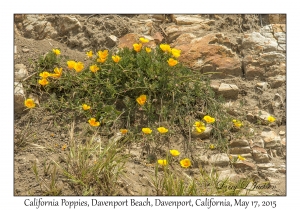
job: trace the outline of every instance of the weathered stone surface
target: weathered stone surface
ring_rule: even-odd
[[[182,51],[181,55],[179,58],[179,60],[187,65],[191,68],[195,69],[199,69],[202,73],[213,72],[212,79],[217,78],[225,78],[230,76],[242,76],[241,62],[237,54],[233,52],[230,48],[232,44],[229,38],[222,34],[216,33],[218,34],[210,34],[199,38],[195,38],[191,40],[189,44],[183,44],[185,39],[190,39],[191,35],[185,35],[185,37],[180,37],[180,40],[176,40],[172,46]]]
[[[18,114],[21,114],[26,107],[24,106],[24,102],[26,98],[25,99],[25,95],[22,83],[18,82],[14,82],[14,112]]]
[[[256,146],[259,147],[264,148],[264,140],[260,138],[255,138],[253,142],[252,146]]]
[[[210,83],[210,87],[214,90],[212,91],[217,92],[221,84],[221,82],[216,80],[211,80]]]
[[[268,82],[269,82],[271,87],[273,88],[277,88],[283,85],[286,81],[286,77],[282,75],[278,75],[275,77],[271,77],[267,78]]]
[[[251,80],[257,78],[261,78],[259,79],[263,78],[263,77],[265,73],[265,69],[262,67],[249,64],[245,66],[244,65],[245,75],[246,79]]]
[[[211,165],[218,166],[227,166],[229,163],[229,158],[226,153],[220,153],[222,154],[217,154],[213,155],[209,158],[209,162]]]
[[[256,87],[261,89],[259,90],[265,91],[269,88],[269,84],[266,82],[260,82],[256,84]]]
[[[240,153],[242,154],[230,154],[230,156],[234,158],[238,158],[239,155],[245,158],[246,160],[253,159],[252,154],[253,153],[244,153],[246,154]]]
[[[219,88],[217,93],[218,95],[222,95],[224,98],[229,99],[237,99],[239,91],[239,89],[236,85],[232,84],[228,84],[222,83],[221,84]]]
[[[208,160],[207,156],[205,155],[203,155],[198,158],[200,159],[198,159],[201,164],[207,165],[209,163]]]
[[[267,52],[276,51],[277,49],[277,42],[275,38],[267,38],[257,32],[253,32],[250,34],[245,34],[242,40],[242,44],[243,52],[244,54],[248,54],[245,52],[253,50],[257,52]]]
[[[266,169],[276,166],[272,163],[267,163],[263,164],[257,164],[258,169]]]
[[[118,46],[119,48],[123,48],[127,47],[127,48],[131,49],[133,48],[133,44],[138,43],[139,43],[139,38],[145,36],[135,33],[129,33],[119,39],[119,43]],[[155,47],[156,45],[154,39],[151,37],[148,43],[143,44],[143,46],[150,47]]]
[[[252,151],[250,147],[232,147],[234,148],[230,148],[229,151],[230,154],[239,154],[250,153]]]
[[[266,163],[270,162],[269,157],[266,150],[264,148],[260,147],[257,147],[256,146],[252,147],[252,149],[253,159],[258,163]]]
[[[254,170],[256,169],[256,165],[253,163],[245,161],[240,161],[233,163],[233,166],[236,168],[247,169]]]
[[[23,64],[15,64],[15,75],[14,80],[16,81],[20,81],[24,79],[28,76],[28,72],[25,65]]]
[[[200,133],[197,132],[193,126],[192,130],[192,135],[190,135],[194,138],[207,139],[211,136],[210,135],[212,130],[212,128],[210,125],[206,126],[206,130],[204,132]]]
[[[185,25],[200,24],[206,21],[210,21],[208,20],[206,20],[199,16],[195,15],[188,15],[190,16],[184,15],[174,15],[173,20],[177,25]]]
[[[281,143],[282,146],[286,146],[286,138],[282,138]]]
[[[262,131],[261,135],[262,139],[263,137],[264,143],[265,148],[267,148],[279,146],[281,145],[281,140],[280,136],[275,133],[274,131],[273,131],[266,130]]]
[[[234,140],[230,141],[229,145],[231,148],[234,147],[242,147],[249,146],[249,144],[248,140],[244,139],[240,139],[238,140]]]
[[[82,27],[80,23],[77,19],[78,18],[73,17],[69,15],[60,15],[58,21],[57,31],[59,35],[65,35],[69,33],[69,32],[73,30],[77,30],[81,28]]]
[[[208,32],[210,29],[210,25],[215,23],[211,20],[207,20],[198,24],[188,25],[174,25],[168,26],[165,30],[168,36],[168,41],[171,43],[173,41],[182,34],[185,33],[192,33],[197,36],[202,36],[207,34],[207,30]]]
[[[243,176],[241,173],[241,175],[236,173],[234,170],[230,169],[229,170],[225,170],[220,172],[219,176],[219,180],[222,180],[229,179],[230,181],[237,182],[241,179],[244,178],[246,178],[244,174]]]

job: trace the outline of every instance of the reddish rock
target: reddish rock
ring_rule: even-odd
[[[213,72],[212,78],[225,78],[229,76],[242,76],[241,62],[238,56],[231,49],[227,47],[230,43],[229,39],[222,34],[210,34],[203,37],[191,39],[192,35],[186,35],[178,37],[173,46],[174,47],[182,51],[179,60],[187,65],[191,68],[195,69],[199,69],[202,73]]]
[[[139,34],[134,33],[130,33],[125,35],[119,39],[119,43],[118,47],[120,48],[124,48],[126,47],[130,49],[134,48],[133,47],[133,44],[138,43],[139,43],[139,38],[144,36]],[[143,46],[152,47],[152,48],[156,46],[154,39],[152,40],[151,40],[147,43],[143,44]]]
[[[249,169],[254,170],[256,169],[256,165],[253,163],[245,161],[241,162],[237,162],[233,163],[233,166],[236,168]]]

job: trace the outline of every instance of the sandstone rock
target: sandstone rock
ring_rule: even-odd
[[[212,128],[209,124],[208,126],[207,124],[206,129],[204,132],[200,133],[197,132],[193,126],[192,131],[192,135],[190,135],[194,138],[207,139],[211,136],[210,135],[212,130]]]
[[[140,34],[147,35],[151,35],[154,30],[153,21],[151,20],[139,20],[141,21],[133,22],[132,24],[134,28],[135,26],[135,28],[134,32]]]
[[[200,24],[204,22],[206,22],[204,21],[206,20],[201,17],[193,15],[188,16],[186,15],[174,15],[174,22],[178,25],[187,25],[196,24]]]
[[[282,32],[276,32],[278,33],[274,33],[274,36],[277,40],[279,44],[286,44],[286,33]]]
[[[211,80],[210,83],[210,87],[214,90],[212,91],[217,92],[219,88],[221,83],[219,81],[215,80]]]
[[[257,32],[253,32],[250,34],[245,34],[243,39],[242,40],[242,45],[243,51],[242,49],[243,54],[247,54],[251,51],[255,51],[256,53],[267,52],[276,51],[277,49],[277,40],[274,38],[267,38]]]
[[[16,114],[20,114],[23,113],[23,112],[26,107],[24,106],[24,102],[26,98],[25,99],[25,95],[22,83],[18,82],[14,82],[14,111]]]
[[[223,180],[227,179],[233,182],[237,182],[243,178],[245,178],[245,175],[241,175],[236,173],[234,170],[230,169],[228,170],[220,171],[219,178],[219,180]]]
[[[182,34],[185,33],[191,33],[197,36],[201,36],[206,35],[210,28],[209,24],[212,24],[212,21],[208,21],[210,20],[206,21],[205,21],[199,24],[189,25],[174,25],[168,26],[165,30],[165,31],[168,36],[168,40],[170,43],[172,42]]]
[[[258,163],[266,163],[270,162],[269,157],[266,150],[264,148],[260,147],[257,147],[256,146],[252,147],[252,149],[253,159]]]
[[[228,84],[222,83],[221,84],[218,90],[218,95],[222,95],[224,98],[229,99],[237,99],[239,91],[239,89],[236,85],[232,84]]]
[[[276,166],[272,163],[267,163],[263,164],[257,164],[258,169],[266,169]]]
[[[263,137],[264,143],[265,148],[274,148],[272,147],[280,146],[281,144],[281,140],[280,136],[279,136],[273,131],[262,131],[261,135],[262,139]]]
[[[240,161],[233,163],[233,166],[236,168],[247,169],[254,170],[256,169],[256,165],[253,163],[245,161]]]
[[[59,16],[58,24],[57,29],[58,34],[61,35],[65,35],[69,33],[69,32],[73,30],[77,30],[81,28],[82,27],[80,23],[77,19],[77,18],[67,15],[61,15],[63,16]]]
[[[160,32],[156,32],[153,36],[154,41],[156,44],[160,44],[164,39],[164,38]]]
[[[25,65],[23,64],[15,64],[15,81],[20,81],[24,79],[28,76],[28,72]]]
[[[199,38],[195,38],[190,41],[190,43],[184,44],[184,38],[189,40],[191,36],[185,37],[178,37],[182,40],[176,40],[172,46],[182,51],[179,60],[187,65],[191,68],[195,69],[199,69],[203,73],[212,73],[212,79],[221,78],[225,78],[231,76],[242,76],[241,62],[237,54],[233,52],[230,48],[232,44],[228,37],[227,37],[222,34],[210,34]]]
[[[257,66],[249,64],[245,66],[244,65],[245,75],[246,79],[251,80],[257,78],[263,78],[264,74],[265,74],[265,70],[264,68],[260,66]]]
[[[268,124],[267,118],[271,115],[271,114],[263,110],[255,110],[253,114],[256,122],[258,121],[263,124]]]
[[[262,91],[266,91],[269,87],[269,84],[266,82],[260,82],[256,84],[256,87],[260,88]]]
[[[232,147],[234,148],[230,148],[229,151],[230,154],[239,154],[250,153],[252,151],[250,147]]]
[[[249,146],[249,144],[248,140],[242,139],[238,140],[236,140],[230,141],[229,146],[232,147],[245,147]]]
[[[208,159],[206,155],[203,155],[199,157],[199,162],[202,164],[207,165],[208,163]]]
[[[131,49],[133,48],[133,44],[138,43],[139,43],[139,38],[145,36],[135,33],[129,33],[120,38],[119,41],[118,48],[123,48],[127,47],[127,48]],[[143,46],[150,47],[154,48],[156,45],[153,38],[151,38],[153,39],[148,41],[150,42],[143,44]]]
[[[284,146],[286,146],[286,138],[283,138],[281,141],[281,145]]]
[[[268,82],[269,82],[271,87],[273,88],[277,88],[283,85],[286,81],[286,77],[282,75],[278,75],[275,77],[270,77],[268,78]]]
[[[282,136],[286,135],[285,134],[285,131],[279,131],[279,135]]]
[[[254,139],[252,146],[254,147],[255,146],[259,147],[264,148],[264,140],[260,138],[255,138],[257,139]]]
[[[213,155],[209,158],[209,162],[211,165],[218,166],[227,166],[229,163],[229,158],[226,153],[220,153],[222,154],[217,154]]]
[[[270,66],[278,63],[279,64],[281,62],[285,62],[286,58],[284,54],[277,52],[265,52],[260,55],[258,59],[258,64],[259,62],[260,66]]]
[[[253,159],[252,154],[250,153],[244,153],[246,154],[240,153],[242,154],[230,154],[230,156],[236,159],[236,157],[237,159],[239,155],[245,158],[246,160]]]

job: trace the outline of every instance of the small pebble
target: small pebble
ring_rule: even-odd
[[[23,51],[21,52],[28,53],[29,51],[29,49],[25,48],[21,50]]]

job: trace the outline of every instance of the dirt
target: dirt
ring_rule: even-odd
[[[14,195],[43,195],[43,191],[40,187],[32,170],[35,162],[39,171],[46,184],[51,181],[51,176],[45,168],[50,165],[50,172],[53,167],[50,160],[61,161],[60,157],[66,155],[67,149],[63,150],[62,147],[69,144],[69,133],[70,125],[66,125],[60,120],[60,116],[41,109],[36,109],[20,116],[16,115],[14,121],[15,143],[25,136],[25,140],[31,144],[24,146],[15,146],[14,151]],[[15,64],[26,64],[29,75],[34,73],[33,62],[50,50],[57,48],[61,49],[61,54],[73,59],[88,62],[84,53],[88,50],[117,49],[114,44],[107,42],[106,37],[112,34],[119,37],[131,32],[136,32],[136,27],[130,23],[136,21],[149,19],[149,15],[76,15],[77,19],[86,27],[85,32],[68,38],[55,40],[49,39],[38,40],[26,38],[20,33],[15,33],[14,44],[17,48],[17,53],[13,54]],[[125,152],[130,154],[130,158],[125,167],[125,174],[120,181],[119,186],[120,190],[119,195],[156,195],[151,183],[151,179],[154,175],[154,165],[149,163],[149,157],[142,150],[141,144],[133,144],[131,148]],[[285,121],[285,102],[281,108],[274,108],[272,104],[276,92],[285,98],[285,87],[260,92],[254,87],[258,81],[248,81],[241,78],[231,78],[233,79],[222,80],[236,85],[241,89],[238,99],[234,102],[236,107],[242,107],[239,116],[245,116],[246,111],[253,110],[257,107],[281,117],[275,128],[277,132],[286,130]],[[264,16],[246,15],[220,15],[202,15],[216,21],[212,27],[209,33],[222,32],[233,40],[241,33],[259,30],[260,26],[267,23]],[[271,173],[265,170],[264,175],[251,175],[258,176],[259,180],[276,179],[276,189],[264,191],[265,195],[286,195],[285,185],[286,181],[285,173]],[[194,141],[194,149],[190,150],[191,156],[196,156],[205,154],[210,155],[218,152],[204,149],[210,141]],[[187,139],[182,136],[174,135],[164,149],[176,148],[180,150],[184,150]],[[62,191],[63,195],[76,195],[74,189],[64,183],[65,178],[59,174],[57,185]],[[154,32],[159,31],[159,25],[167,26],[173,24],[171,15],[164,15],[165,19],[161,22],[156,23]],[[276,166],[285,165],[285,155],[272,158],[272,162]],[[87,124],[82,121],[78,121],[76,127],[78,133],[78,138],[83,138],[84,133],[80,133]],[[199,170],[195,164],[188,172],[184,172],[178,166],[177,170],[188,175],[199,175]],[[257,126],[253,128],[259,133],[262,128]],[[211,166],[205,165],[205,170],[210,171]],[[55,18],[55,15],[48,15],[48,18]],[[228,166],[219,170],[231,169]],[[92,39],[86,39],[89,35]],[[241,171],[239,175],[245,175]]]

